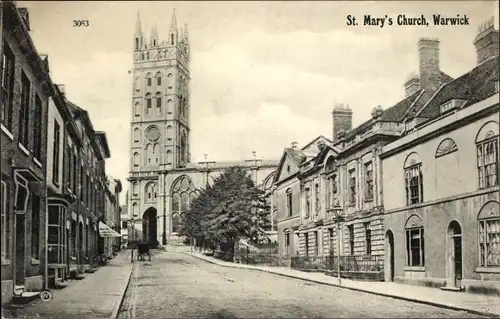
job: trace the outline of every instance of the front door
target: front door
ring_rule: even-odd
[[[26,246],[26,214],[16,214],[15,239],[15,252],[16,256],[15,283],[16,285],[23,286],[25,282],[25,270],[26,266],[25,262]]]
[[[460,287],[461,285],[462,273],[462,239],[461,235],[454,235],[453,238],[454,260],[454,273],[455,287]]]

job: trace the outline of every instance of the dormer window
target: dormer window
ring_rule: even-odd
[[[454,101],[452,100],[445,103],[444,103],[440,106],[440,110],[441,114],[442,114],[454,108]]]
[[[495,93],[499,93],[499,83],[500,83],[497,79],[497,81],[495,81]]]

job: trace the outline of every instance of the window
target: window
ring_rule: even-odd
[[[123,229],[127,229],[128,225],[127,226],[127,221],[122,221],[121,229],[122,228]]]
[[[486,188],[498,185],[499,163],[499,146],[498,123],[493,122],[489,122],[481,129],[476,140],[477,149],[479,186],[479,188]],[[496,129],[494,126],[496,123]]]
[[[65,153],[63,158],[65,162],[63,165],[63,180],[65,184],[65,187],[69,190],[71,190],[72,184],[72,167],[74,164],[72,163],[71,148],[69,142],[64,149],[65,149]],[[67,164],[67,169],[66,167]]]
[[[289,189],[286,191],[287,205],[287,216],[290,217],[293,215],[293,212],[292,207],[293,209],[292,202],[292,194],[291,189]]]
[[[9,185],[7,181],[2,178],[1,185],[1,195],[0,193],[1,201],[1,210],[0,214],[1,218],[1,256],[4,260],[9,258],[10,243],[9,234],[9,218],[10,214],[8,212],[9,189]]]
[[[5,40],[3,40],[3,56],[0,73],[1,75],[1,82],[0,93],[2,110],[1,117],[1,124],[5,126],[9,131],[12,129],[12,120],[13,102],[14,96],[13,92],[14,88],[15,70],[15,57],[10,48]]]
[[[308,256],[309,256],[309,238],[308,233],[306,233],[304,234],[305,240],[305,255]]]
[[[140,116],[140,103],[138,102],[136,102],[134,108],[134,115],[136,116]]]
[[[133,132],[133,136],[134,142],[139,142],[140,140],[140,132],[139,128],[135,128]]]
[[[39,96],[35,94],[35,99],[34,122],[33,143],[34,153],[34,157],[40,161],[41,161],[42,157],[42,120],[43,122],[42,115],[42,102]]]
[[[440,107],[440,111],[442,114],[445,113],[450,110],[454,108],[455,108],[455,102],[454,100],[450,100],[450,101],[443,103]]]
[[[423,202],[423,188],[422,179],[421,164],[418,164],[405,169],[405,180],[407,201],[407,205],[417,204]]]
[[[335,251],[334,250],[334,230],[333,228],[329,228],[328,230],[329,236],[329,247],[330,255],[333,256]]]
[[[32,227],[31,248],[32,258],[39,259],[39,251],[40,223],[40,213],[41,201],[39,196],[35,194],[32,194]]]
[[[161,73],[158,73],[157,76],[157,85],[160,86],[161,86],[162,82]]]
[[[135,38],[135,47],[137,51],[139,48],[139,38]]]
[[[190,201],[194,199],[196,195],[196,189],[192,181],[189,177],[185,176],[181,176],[173,183],[171,192],[172,204],[172,219],[174,216],[174,214],[177,214],[179,222],[179,226],[182,221],[184,214],[189,208]]]
[[[356,170],[352,169],[350,170],[349,171],[349,204],[351,205],[355,205],[356,199],[356,182],[355,171]]]
[[[318,231],[314,231],[315,243],[314,247],[315,251],[314,250],[314,255],[317,256],[319,255],[319,238],[318,233],[319,235]]]
[[[84,186],[85,188],[84,181],[84,177],[83,166],[80,166],[80,177],[79,194],[80,200],[83,204],[84,200],[84,190],[85,192]]]
[[[483,206],[478,216],[479,228],[479,239],[480,261],[479,265],[482,267],[500,267],[500,204],[494,201],[490,201]]]
[[[23,71],[22,75],[21,86],[21,102],[19,114],[19,142],[27,149],[29,149],[29,119],[30,103],[30,99],[31,89],[29,79]]]
[[[407,254],[407,266],[424,266],[424,231],[423,226],[419,228],[406,229]]]
[[[140,156],[138,152],[135,152],[133,156],[133,166],[139,166],[140,158]]]
[[[152,106],[152,99],[150,94],[148,93],[146,96],[146,113],[150,114],[150,113]]]
[[[305,193],[305,206],[306,204],[305,210],[306,208],[305,214],[305,218],[309,218],[309,217],[311,213],[311,199],[310,188],[306,188]]]
[[[171,36],[171,45],[174,45],[174,34],[169,35]]]
[[[290,173],[290,169],[291,171],[290,166],[291,165],[287,165],[287,169],[286,167],[287,171],[287,173]]]
[[[149,73],[146,75],[147,85],[147,86],[151,86],[152,84],[152,79],[150,74]],[[149,51],[147,54],[147,59],[149,59]]]
[[[352,225],[348,225],[347,228],[348,228],[349,240],[349,249],[350,255],[354,255],[354,226]]]
[[[499,80],[495,81],[495,93],[499,93],[499,89],[500,85],[499,86],[499,81],[497,81]]]
[[[366,253],[367,255],[371,255],[372,250],[371,239],[371,231],[369,221],[368,223],[364,223],[365,233],[365,243]]]
[[[169,90],[170,89],[172,89],[173,83],[173,74],[169,73],[167,77],[167,82]]]
[[[435,157],[437,158],[449,154],[458,150],[457,146],[454,140],[450,139],[451,138],[446,138],[439,144],[436,150]]]
[[[319,185],[317,182],[315,185],[315,210],[317,214],[319,212],[321,207],[320,204],[320,194]]]
[[[152,183],[146,186],[146,200],[150,202],[153,201],[155,201],[157,196],[156,188],[156,184]]]
[[[53,165],[52,180],[55,185],[59,185],[59,163],[60,141],[60,126],[58,122],[54,119],[54,125],[53,146]]]
[[[161,115],[162,103],[161,93],[157,93],[156,96],[156,104],[157,112],[158,116],[160,113]]]
[[[55,263],[62,264],[66,263],[66,244],[65,240],[66,212],[65,208],[58,205],[49,205],[48,210],[48,240],[47,247],[48,259],[48,263]],[[74,237],[74,231],[73,234]]]
[[[365,164],[365,200],[372,200],[373,198],[373,171],[372,162],[370,162]]]

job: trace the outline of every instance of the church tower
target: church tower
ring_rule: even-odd
[[[168,38],[164,41],[159,41],[157,26],[153,27],[150,36],[144,36],[139,13],[137,19],[133,40],[133,66],[132,111],[130,153],[129,204],[130,211],[135,219],[143,219],[146,212],[150,209],[158,210],[157,204],[159,174],[162,172],[186,167],[190,160],[190,112],[189,89],[190,74],[189,69],[190,51],[187,28],[178,30],[176,16],[174,8],[170,25],[166,26]]]

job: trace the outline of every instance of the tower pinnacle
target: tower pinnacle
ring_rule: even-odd
[[[135,29],[136,34],[141,34],[142,32],[141,27],[140,14],[138,11],[137,15],[136,26],[136,31]]]
[[[185,41],[183,42],[187,43],[189,42],[188,33],[188,26],[186,21],[184,29],[184,39]]]
[[[176,14],[175,7],[173,10],[171,24],[170,30],[174,31],[173,30],[177,31],[177,27]]]

